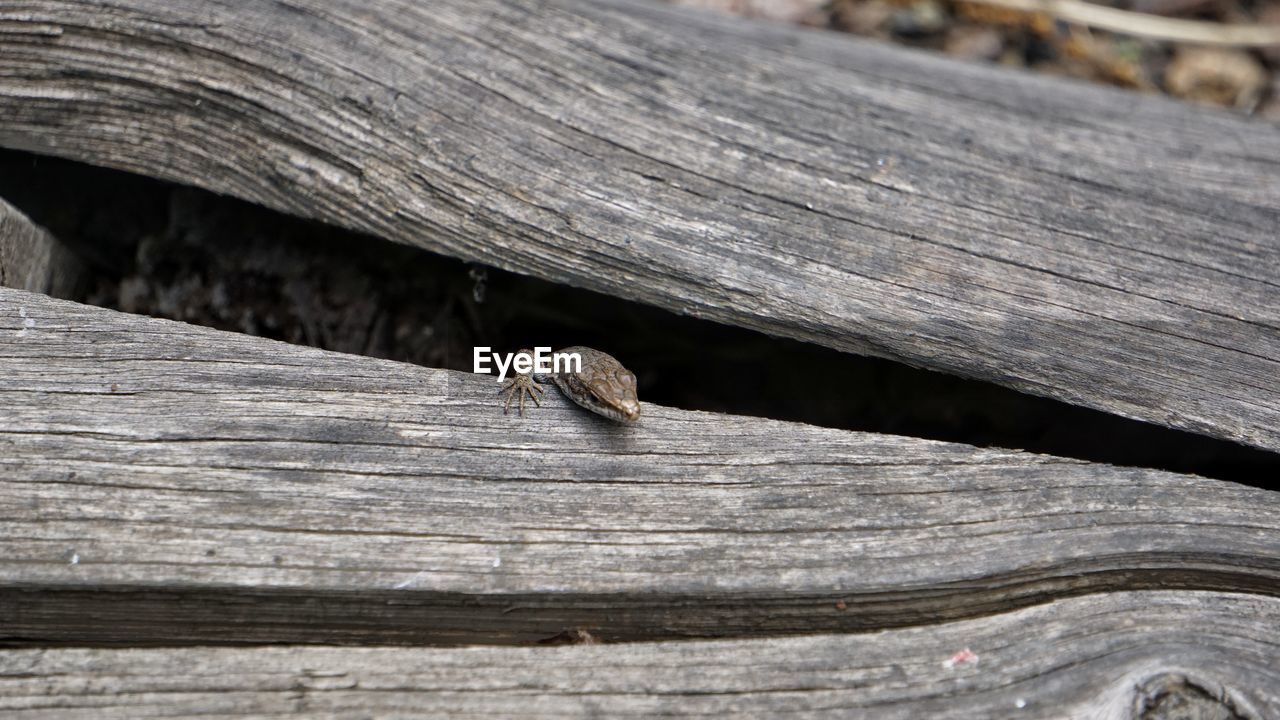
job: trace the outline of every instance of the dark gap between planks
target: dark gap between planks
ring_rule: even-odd
[[[1090,571],[1078,566],[1069,571],[1048,568],[986,578],[979,587],[964,583],[945,584],[926,591],[908,590],[845,596],[788,593],[730,595],[631,593],[500,595],[418,592],[296,590],[277,588],[164,588],[129,586],[98,586],[90,588],[0,588],[0,617],[17,618],[0,628],[0,648],[49,647],[188,647],[214,645],[387,645],[457,647],[472,645],[575,645],[575,634],[584,631],[594,641],[607,643],[859,633],[917,626],[930,626],[1010,612],[1052,601],[1103,593],[1148,590],[1187,590],[1271,594],[1275,588],[1251,573],[1179,568],[1114,568]]]
[[[1025,450],[1080,459],[1190,473],[1263,487],[1280,474],[1280,455],[1020,393],[994,384],[944,375],[881,359],[860,357],[692,318],[590,292],[465,263],[360,234],[290,217],[211,193],[125,173],[22,152],[0,151],[0,194],[81,254],[93,270],[72,300],[335,350],[470,372],[474,345],[488,345],[501,352],[534,345],[590,345],[613,353],[638,374],[642,400],[677,407],[790,420],[825,426]]]

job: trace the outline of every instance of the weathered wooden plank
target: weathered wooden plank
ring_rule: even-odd
[[[334,1],[254,2],[3,0],[0,11],[0,142],[186,182],[457,256],[843,350],[886,356],[1124,415],[1276,450],[1280,441],[1280,128],[1173,102],[941,59],[837,36],[724,19],[652,4],[597,0],[451,0],[431,3]]]
[[[859,630],[967,617],[1087,592],[1150,588],[1216,589],[1280,595],[1280,494],[1152,470],[1119,468],[1038,455],[646,405],[637,426],[616,426],[554,396],[526,417],[503,416],[494,379],[334,353],[64,302],[12,289],[0,294],[0,640],[11,643],[338,642],[406,643],[527,642],[583,625],[607,640]]]
[[[62,297],[69,295],[82,269],[79,260],[58,241],[2,198],[0,198],[0,286],[45,293]]]
[[[1266,718],[1280,716],[1280,599],[1195,592],[1142,592],[1092,595],[985,618],[859,635],[554,647],[431,649],[276,647],[269,648],[75,649],[0,651],[0,713],[13,720],[175,717],[276,717],[301,713],[309,717],[731,717],[1020,718],[1166,718]],[[966,662],[956,657],[967,648],[974,656]]]

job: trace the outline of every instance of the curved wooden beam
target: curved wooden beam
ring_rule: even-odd
[[[306,642],[423,643],[525,643],[583,625],[606,641],[857,631],[972,617],[1086,593],[1178,588],[1280,595],[1280,494],[1218,481],[1016,452],[646,405],[639,424],[620,428],[556,396],[525,418],[503,414],[495,379],[335,353],[58,301],[0,288],[0,640],[12,643],[139,644]]]

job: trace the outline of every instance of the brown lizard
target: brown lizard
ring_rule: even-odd
[[[539,397],[544,393],[540,383],[552,382],[568,398],[579,405],[612,420],[625,423],[636,421],[640,415],[640,406],[637,395],[635,375],[609,354],[584,346],[573,346],[562,349],[557,353],[577,353],[581,359],[580,371],[569,370],[549,373],[516,373],[499,391],[505,395],[504,415],[508,412],[513,402],[518,399],[518,411],[522,417],[526,395],[540,407]],[[522,349],[520,353],[533,357],[533,351]]]

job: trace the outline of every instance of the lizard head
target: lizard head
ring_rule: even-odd
[[[577,403],[596,413],[616,421],[627,423],[635,421],[640,417],[641,409],[637,394],[636,375],[605,354],[608,361],[593,363],[584,367],[583,371],[563,378],[573,391],[567,394]]]
[[[612,385],[612,389],[610,406],[618,411],[619,416],[612,418],[621,421],[630,422],[638,419],[641,411],[636,389],[636,377],[632,372],[620,367],[615,374],[615,381]]]

